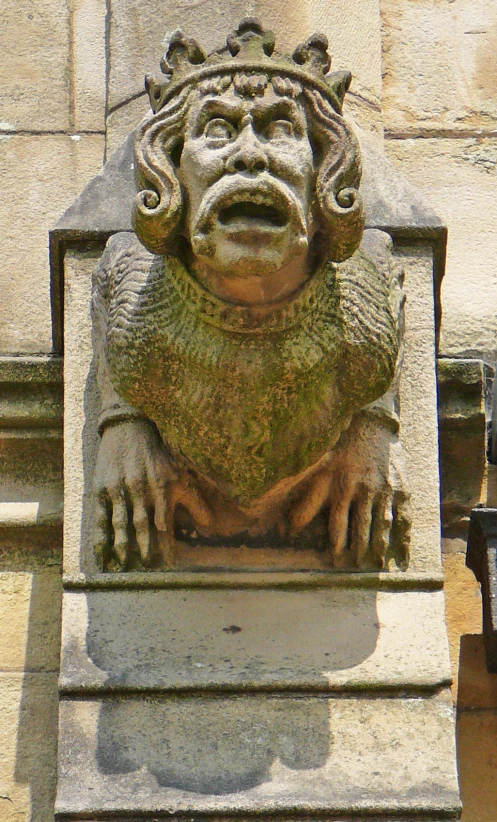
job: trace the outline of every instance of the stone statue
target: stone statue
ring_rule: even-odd
[[[171,35],[161,67],[166,79],[160,84],[145,78],[153,112],[141,125],[136,137],[135,166],[138,192],[134,214],[134,232],[111,236],[95,275],[93,298],[94,345],[101,400],[100,443],[95,473],[95,549],[103,570],[166,569],[174,566],[174,545],[182,540],[196,546],[235,545],[316,549],[336,569],[386,569],[392,560],[403,569],[407,566],[410,522],[396,404],[403,327],[401,277],[392,256],[390,237],[378,231],[365,231],[359,185],[361,173],[358,143],[342,116],[342,102],[351,80],[350,72],[331,72],[326,37],[316,34],[287,57],[274,52],[274,35],[249,18],[227,40],[227,46],[207,56],[196,42],[179,31]]]

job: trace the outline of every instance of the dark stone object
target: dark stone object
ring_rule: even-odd
[[[473,571],[482,588],[483,630],[487,668],[490,673],[497,673],[497,509],[485,508],[477,508],[472,511],[471,516],[466,561],[467,566]]]

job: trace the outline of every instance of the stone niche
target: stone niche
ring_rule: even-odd
[[[50,233],[55,349],[64,350],[65,413],[64,595],[56,820],[193,819],[358,819],[439,821],[460,816],[441,565],[435,353],[446,231],[438,218],[386,159],[374,139],[342,120],[341,103],[351,78],[329,74],[325,38],[312,37],[289,57],[279,56],[270,32],[249,20],[228,38],[228,47],[206,57],[197,43],[182,35],[170,41],[164,60],[165,83],[147,82],[154,113],[130,134]],[[147,335],[103,357],[98,316],[108,333],[119,302],[131,316],[135,273],[143,270],[146,284],[157,274],[200,314],[216,315],[216,330],[233,322],[219,313],[225,297],[211,297],[209,275],[199,286],[184,260],[218,253],[198,240],[199,232],[185,230],[175,249],[190,239],[180,271],[171,250],[147,251],[133,239],[132,211],[136,198],[135,172],[146,217],[174,194],[174,181],[150,188],[140,162],[161,144],[148,131],[193,83],[218,101],[208,119],[211,140],[240,141],[241,156],[232,158],[232,181],[250,176],[250,194],[257,174],[270,175],[272,142],[298,131],[299,95],[321,93],[350,167],[330,207],[334,163],[315,191],[336,232],[326,249],[345,293],[345,278],[358,287],[377,271],[392,271],[391,312],[398,337],[397,366],[378,397],[369,395],[348,416],[367,411],[386,421],[404,454],[406,485],[400,502],[392,507],[393,519],[408,521],[397,546],[378,551],[352,549],[355,515],[351,507],[343,552],[327,545],[322,529],[286,533],[287,520],[297,521],[295,494],[280,512],[280,530],[259,527],[269,509],[249,526],[231,526],[235,503],[246,511],[275,461],[243,478],[243,451],[218,452],[208,440],[210,419],[198,419],[197,439],[189,452],[194,426],[174,440],[183,422],[154,399],[155,385],[142,378],[160,363],[169,325],[163,323],[139,364],[129,363]],[[145,549],[129,498],[114,496],[113,508],[125,512],[120,524],[111,514],[112,482],[98,483],[116,453],[99,451],[109,430],[152,424],[166,442],[173,469],[165,484],[178,489],[186,459],[189,488],[201,497],[214,518],[197,521],[178,490]],[[258,115],[269,82],[278,94],[276,126]],[[175,192],[189,191],[186,138]],[[202,445],[218,462],[224,482],[211,483]],[[126,470],[135,458],[137,438],[132,433],[121,447]],[[253,232],[257,197],[247,197],[251,206],[226,218],[248,220]],[[345,467],[372,449],[366,436],[357,439]],[[134,228],[149,250],[159,236],[136,219]],[[243,301],[231,300],[238,323],[254,321]],[[239,106],[244,99],[239,125],[218,110],[219,105]],[[354,377],[355,391],[361,395],[377,363]],[[290,240],[308,231],[296,208]],[[188,218],[178,205],[177,221],[194,221],[194,198],[190,190]],[[287,225],[276,210],[264,212],[273,229]],[[332,517],[334,501],[325,496],[315,512]],[[113,290],[118,300],[100,311],[99,296]],[[374,288],[358,322],[376,310]],[[161,299],[138,295],[154,316]],[[227,418],[239,395],[223,395]],[[295,317],[314,303],[296,298]],[[222,266],[233,250],[223,234]],[[101,378],[113,359],[111,387]],[[341,217],[355,209],[349,232]],[[240,459],[240,472],[230,473],[230,460]],[[127,370],[121,394],[115,376]],[[224,210],[240,203],[230,193]],[[124,261],[134,258],[130,281]],[[275,314],[263,310],[263,328]],[[179,136],[197,133],[189,123]],[[362,157],[362,180],[359,188],[359,151]],[[305,386],[310,408],[313,386]],[[283,467],[272,485],[287,476]],[[259,160],[259,144],[268,146]]]

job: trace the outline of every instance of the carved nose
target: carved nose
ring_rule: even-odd
[[[266,157],[255,141],[245,146],[241,146],[236,152],[229,157],[226,164],[226,168],[229,173],[240,173],[245,172],[258,174],[267,170],[268,164]]]

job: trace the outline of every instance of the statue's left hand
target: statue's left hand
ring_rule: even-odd
[[[360,413],[354,418],[349,429],[343,433],[333,452],[331,466],[329,533],[333,565],[338,568],[353,565],[358,568],[373,564],[379,569],[385,569],[388,556],[393,556],[400,567],[405,567],[408,562],[411,521],[409,492],[406,485],[403,449],[397,433],[389,425],[388,421],[367,413]]]

